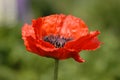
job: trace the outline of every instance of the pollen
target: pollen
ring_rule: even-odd
[[[62,37],[59,35],[53,36],[55,35],[49,35],[44,37],[43,36],[43,40],[50,43],[56,47],[56,48],[60,48],[64,46],[66,42],[73,40],[71,39],[73,38],[68,38]]]

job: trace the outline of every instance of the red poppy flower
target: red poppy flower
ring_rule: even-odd
[[[100,46],[100,43],[97,37],[100,33],[99,31],[95,31],[89,32],[88,28],[84,22],[82,20],[71,15],[66,15],[68,16],[61,14],[56,14],[54,15],[47,16],[45,17],[41,17],[37,19],[32,21],[32,25],[25,24],[22,28],[22,39],[24,40],[24,44],[25,44],[27,50],[31,52],[35,53],[41,56],[49,57],[61,60],[69,58],[73,58],[77,61],[80,62],[84,62],[84,60],[79,56],[79,52],[83,50],[94,50]]]

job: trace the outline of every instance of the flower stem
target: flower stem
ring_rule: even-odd
[[[58,72],[59,64],[59,60],[57,59],[55,59],[55,63],[54,74],[54,80],[58,80]]]

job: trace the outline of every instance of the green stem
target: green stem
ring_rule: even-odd
[[[55,63],[54,74],[54,80],[58,80],[58,72],[59,64],[59,60],[57,59],[55,59]]]

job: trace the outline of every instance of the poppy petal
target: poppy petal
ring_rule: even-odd
[[[81,58],[79,54],[77,53],[72,56],[74,60],[81,63],[81,62],[85,62],[85,60]]]
[[[45,17],[39,18],[35,20],[33,20],[33,26],[35,30],[37,36],[38,34],[39,36],[38,35],[39,39],[42,37],[52,34],[53,35],[59,35],[60,28],[62,27],[63,20],[65,16],[66,15],[61,15],[63,14],[59,15],[55,14],[57,15],[53,15]]]
[[[26,44],[26,49],[31,52],[35,53],[39,55],[44,56],[47,54],[49,53],[47,52],[53,52],[55,50],[54,46],[48,43],[42,41],[38,43],[38,41],[37,43],[35,39],[33,39],[30,35],[28,38],[27,36],[25,40],[24,41],[25,46]],[[45,46],[44,47],[44,45],[45,45]]]
[[[47,51],[52,51],[55,47],[51,44],[42,40],[39,39],[39,40],[36,39],[34,30],[32,26],[27,24],[25,24],[22,28],[22,38],[24,41],[25,47],[26,45],[27,50],[29,50],[29,51],[38,53],[38,49],[39,47]]]
[[[95,37],[93,38],[87,42],[85,43],[87,44],[83,45],[82,50],[95,50],[95,49],[100,47],[101,42],[99,41],[97,37]]]
[[[72,57],[70,55],[71,52],[63,48],[59,48],[55,50],[48,53],[47,54],[47,55],[45,56],[50,57],[62,60],[68,58]]]
[[[43,54],[38,52],[40,51],[39,50],[36,46],[36,41],[31,37],[26,37],[26,39],[24,39],[24,43],[26,47],[27,50],[34,53],[39,53],[41,55]]]
[[[57,15],[53,15],[45,17],[39,18],[35,20],[32,21],[33,25],[33,27],[35,31],[37,38],[41,39],[41,37],[52,34],[53,35],[59,35],[63,37],[68,37],[72,38],[71,37],[75,39],[78,38],[79,38],[87,34],[88,34],[88,29],[85,23],[79,18],[73,17],[75,16],[68,15],[68,16],[61,14],[60,15],[56,14]]]
[[[42,19],[40,18],[36,19],[38,20],[32,20],[32,26],[34,30],[36,39],[42,39],[42,31],[41,27],[42,23]]]
[[[77,40],[66,43],[67,44],[63,47],[67,47],[66,48],[74,50],[78,52],[82,50],[93,50],[99,47],[100,43],[96,37],[99,33],[100,35],[100,32],[99,31],[95,31],[93,32],[92,32],[89,34],[80,38]]]
[[[70,15],[69,15],[65,17],[64,22],[60,31],[60,35],[63,35],[65,37],[72,37],[73,39],[77,39],[87,34],[88,34],[88,29],[86,24],[79,18],[74,17]]]
[[[44,50],[45,51],[52,51],[56,49],[53,45],[48,42],[42,41],[44,40],[39,40],[36,44],[36,46]]]
[[[50,57],[55,58],[61,60],[68,59],[66,58],[71,58],[71,57],[78,61],[79,62],[83,62],[85,61],[80,58],[81,57],[77,58],[79,57],[75,55],[78,54],[74,51],[69,50],[64,48],[57,48],[56,50],[54,49],[53,51],[49,51],[46,55],[46,57]]]
[[[27,37],[28,36],[33,36],[31,37],[35,38],[35,33],[32,27],[30,26],[32,25],[24,24],[24,26],[22,28],[22,37],[23,39]]]

